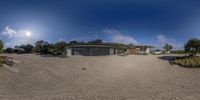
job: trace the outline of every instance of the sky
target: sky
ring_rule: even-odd
[[[12,47],[16,45],[31,43],[32,44],[39,40],[44,40],[52,43],[60,41],[64,41],[68,42],[72,40],[84,41],[88,41],[96,39],[101,39],[105,42],[109,42],[129,44],[130,43],[137,45],[150,45],[154,46],[159,49],[162,49],[164,44],[168,43],[173,45],[174,49],[183,49],[184,45],[188,39],[193,38],[200,38],[200,1],[196,0],[0,0],[0,39],[4,41],[6,47]]]

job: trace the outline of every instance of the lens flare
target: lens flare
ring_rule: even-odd
[[[33,34],[29,31],[26,31],[25,34],[28,38],[29,37]]]

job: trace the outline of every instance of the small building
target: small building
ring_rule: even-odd
[[[92,56],[107,55],[114,55],[122,53],[127,51],[127,48],[120,48],[116,46],[102,44],[96,45],[90,45],[84,44],[82,45],[75,45],[67,46],[65,50],[64,54],[68,56],[77,55],[88,56]]]
[[[130,45],[128,46],[129,54],[147,54],[151,53],[150,50],[150,49],[154,47],[152,46],[142,45],[138,46]]]

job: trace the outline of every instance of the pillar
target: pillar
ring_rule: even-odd
[[[149,54],[150,52],[150,48],[148,47],[147,46],[145,53]]]
[[[72,56],[72,48],[67,48],[66,51],[66,55],[68,56]]]
[[[118,49],[116,47],[115,49],[115,55],[119,54],[118,53]]]
[[[114,55],[114,48],[109,48],[109,53],[110,55]]]

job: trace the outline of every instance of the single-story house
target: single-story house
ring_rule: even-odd
[[[148,54],[150,53],[150,49],[154,47],[151,46],[144,45],[136,46],[131,45],[127,46],[123,45],[124,46],[120,45],[116,45],[104,44],[94,44],[96,45],[92,44],[93,45],[89,44],[76,44],[78,45],[74,45],[66,46],[64,53],[64,55],[70,56],[77,55],[88,56],[92,56],[109,55],[126,54]]]
[[[107,55],[114,55],[122,53],[127,51],[127,48],[122,48],[115,46],[102,44],[94,45],[83,44],[81,45],[75,45],[67,46],[65,50],[64,54],[68,56],[77,55],[88,56],[92,56]]]

